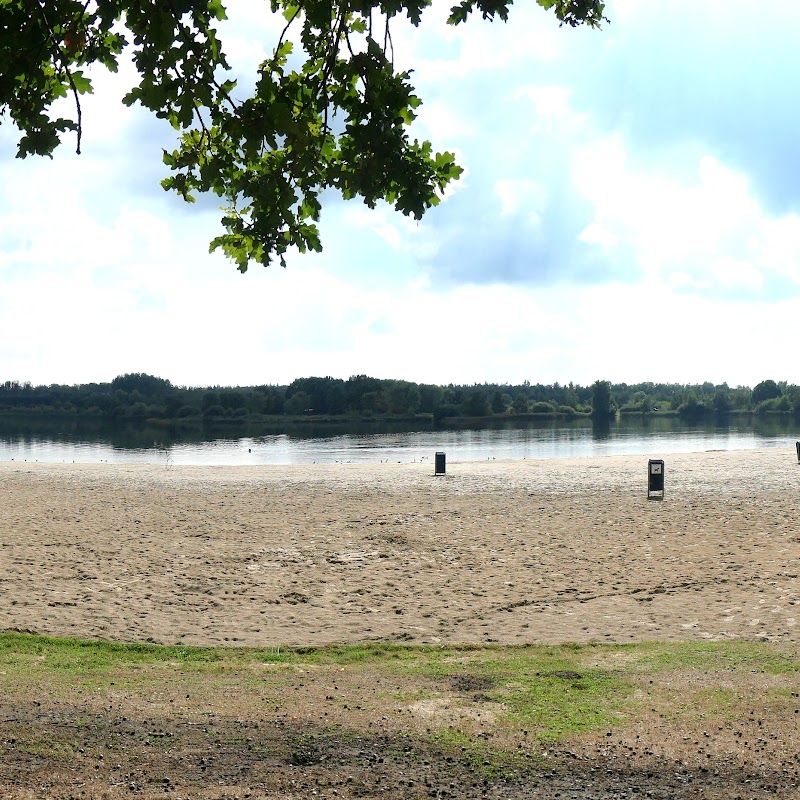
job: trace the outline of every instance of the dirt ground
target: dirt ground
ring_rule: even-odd
[[[690,715],[678,719],[660,704],[630,724],[586,734],[552,747],[530,738],[525,730],[507,730],[497,724],[479,681],[462,680],[437,686],[444,700],[381,709],[372,702],[386,675],[368,667],[334,675],[329,670],[299,672],[282,699],[264,704],[250,691],[210,696],[198,686],[168,679],[147,698],[123,687],[106,692],[79,689],[53,698],[20,691],[0,699],[0,794],[5,798],[199,798],[221,800],[252,798],[534,798],[584,800],[702,798],[721,800],[800,797],[799,783],[797,698],[785,705],[763,704],[764,677],[743,674],[732,679],[747,711],[735,719],[713,721]],[[455,723],[471,741],[486,744],[482,762],[471,748],[421,735],[438,726],[448,732]],[[507,754],[503,770],[491,770],[500,752]],[[681,677],[682,684],[711,679],[697,675]]]

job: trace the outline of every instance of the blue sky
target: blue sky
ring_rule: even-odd
[[[419,29],[397,26],[394,36],[397,63],[410,68],[423,103],[413,132],[456,154],[466,173],[421,223],[330,194],[323,209],[321,254],[289,256],[287,269],[253,267],[244,275],[207,245],[219,228],[216,198],[190,206],[161,190],[161,149],[171,146],[172,130],[140,109],[126,109],[119,101],[130,75],[96,75],[96,93],[85,101],[83,156],[67,140],[52,159],[14,160],[16,132],[4,121],[0,133],[0,378],[43,383],[106,381],[123,372],[149,372],[183,385],[286,383],[299,376],[365,374],[434,383],[643,381],[756,383],[767,378],[800,383],[800,369],[791,347],[800,315],[800,107],[796,102],[800,54],[793,41],[800,22],[800,5],[791,0],[772,2],[769,15],[741,0],[613,0],[606,5],[611,22],[601,31],[564,28],[532,2],[513,7],[508,25],[474,19],[456,29],[443,25],[450,3],[434,3]],[[237,73],[250,75],[275,41],[280,26],[260,0],[230,0],[220,35]]]

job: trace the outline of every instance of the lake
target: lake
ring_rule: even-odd
[[[328,429],[307,430],[301,434],[219,438],[166,439],[163,432],[151,429],[82,432],[67,424],[64,431],[49,427],[46,433],[15,432],[6,426],[0,430],[0,460],[82,463],[137,463],[183,465],[236,465],[334,463],[433,462],[436,451],[445,451],[448,462],[496,459],[541,459],[604,456],[627,454],[660,457],[670,453],[781,447],[794,452],[800,426],[788,419],[749,421],[727,425],[688,425],[674,418],[624,419],[601,430],[586,420],[533,422],[522,428],[502,425],[484,429],[411,431],[371,433],[365,432],[331,435]]]

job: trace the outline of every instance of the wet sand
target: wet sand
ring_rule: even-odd
[[[267,647],[385,640],[424,643],[533,643],[747,638],[797,642],[800,611],[800,470],[794,451],[767,450],[666,455],[666,495],[663,501],[647,500],[647,456],[448,463],[446,476],[434,476],[431,464],[407,464],[222,467],[0,463],[0,629],[126,641]]]

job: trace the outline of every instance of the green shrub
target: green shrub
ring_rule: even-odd
[[[514,413],[521,414],[527,413],[529,410],[529,399],[525,394],[521,393],[514,398],[512,405],[512,409]]]
[[[761,415],[769,413],[781,413],[790,412],[792,408],[789,398],[784,395],[768,399],[761,402],[756,406],[755,411],[756,415]]]
[[[699,420],[705,417],[708,409],[704,401],[699,400],[695,393],[691,392],[683,403],[678,407],[678,413],[681,418],[691,420]]]

